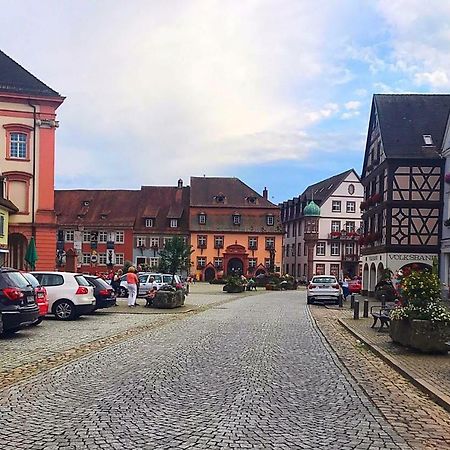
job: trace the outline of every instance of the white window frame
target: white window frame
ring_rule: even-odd
[[[84,230],[86,231],[83,231],[83,235],[82,237],[83,243],[90,243],[91,241],[91,233],[92,232]]]
[[[275,249],[275,237],[266,237],[265,240],[265,249]]]
[[[355,232],[356,226],[355,222],[353,221],[347,221],[345,224],[345,230],[347,233],[354,232]]]
[[[267,215],[266,218],[266,225],[269,226],[273,226],[274,224],[274,216],[272,215]]]
[[[339,200],[332,200],[332,212],[341,212],[342,208],[342,202]]]
[[[341,221],[332,221],[331,224],[331,232],[337,232],[341,231]]]
[[[355,243],[353,242],[349,242],[351,243],[345,243],[344,248],[344,254],[347,255],[351,255],[355,254]]]
[[[98,253],[98,264],[101,265],[106,265],[107,263],[107,258],[106,253]]]
[[[248,242],[249,249],[254,250],[256,250],[258,247],[258,238],[256,237],[249,237]],[[252,243],[256,244],[252,246],[251,243]]]
[[[173,228],[177,228],[178,226],[178,219],[170,219],[170,227]]]
[[[105,243],[107,242],[108,232],[103,230],[98,232],[98,243]]]
[[[241,215],[237,214],[233,214],[233,224],[236,225],[240,225],[241,223]]]
[[[257,258],[249,258],[248,261],[249,268],[256,268],[257,266]]]
[[[116,253],[115,256],[115,265],[123,265],[124,263],[124,253]]]
[[[214,260],[214,267],[218,268],[219,267],[223,267],[223,258],[221,257],[215,257]]]
[[[206,214],[199,214],[198,218],[199,224],[206,224]]]
[[[150,228],[154,227],[154,219],[152,218],[146,218],[145,221],[145,226],[146,228]]]
[[[207,235],[198,235],[197,238],[197,246],[200,247],[205,247],[206,249],[207,243]]]
[[[89,253],[83,253],[82,256],[82,265],[90,265],[91,263],[91,254]]]
[[[10,158],[19,159],[27,159],[27,144],[28,136],[26,133],[18,132],[10,132]]]
[[[124,231],[116,231],[115,234],[115,243],[119,244],[123,244],[124,242]]]
[[[136,236],[136,247],[144,247],[146,243],[146,237],[144,236]]]
[[[333,256],[340,256],[340,243],[338,242],[332,242],[330,246],[330,255]]]
[[[153,268],[156,268],[159,264],[159,257],[150,257],[148,258],[149,262],[149,266]]]
[[[217,248],[223,248],[224,244],[224,236],[222,235],[215,235],[214,238],[214,247]]]
[[[155,247],[159,248],[160,241],[159,237],[151,237],[150,240],[150,246],[151,248]]]
[[[356,211],[356,202],[354,201],[347,201],[346,204],[346,212],[349,213],[355,213]]]
[[[65,242],[74,242],[74,230],[65,230],[64,235],[65,238]]]
[[[201,267],[202,268],[206,267],[206,257],[197,257],[197,267]]]
[[[316,243],[316,256],[325,256],[326,254],[326,243],[322,241],[320,241]],[[320,248],[320,252],[319,250]]]

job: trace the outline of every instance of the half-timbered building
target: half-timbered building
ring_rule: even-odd
[[[420,94],[382,94],[373,97],[362,175],[362,181],[364,188],[364,201],[361,205],[364,224],[364,233],[361,239],[363,259],[363,291],[373,292],[377,282],[386,268],[396,272],[402,269],[419,269],[425,266],[431,267],[438,256],[441,227],[444,161],[440,153],[450,106],[450,95]]]

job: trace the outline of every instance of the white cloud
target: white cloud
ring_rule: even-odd
[[[356,111],[355,110],[347,112],[346,112],[341,115],[340,117],[341,119],[346,120],[356,117],[360,115],[360,111]]]
[[[356,110],[360,108],[362,102],[353,100],[354,101],[349,101],[344,104],[345,108],[348,110]]]
[[[420,85],[427,84],[437,88],[449,85],[449,79],[446,72],[440,70],[436,70],[432,72],[424,72],[415,74],[415,79],[416,83]]]

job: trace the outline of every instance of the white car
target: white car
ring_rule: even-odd
[[[94,289],[82,274],[67,272],[54,272],[36,271],[31,273],[38,279],[40,284],[46,288],[48,296],[49,306],[49,312],[53,313],[58,320],[71,320],[80,316],[80,315],[87,314],[93,311],[95,307],[95,298],[93,292]]]
[[[138,296],[145,296],[149,290],[151,290],[155,285],[158,290],[164,285],[167,284],[172,284],[172,278],[173,278],[171,274],[151,273],[144,272],[146,273],[138,273],[139,285],[139,289]],[[124,297],[128,296],[128,287],[125,274],[121,278],[119,296]],[[182,285],[181,279],[179,275],[175,275],[175,279],[174,281],[176,285]]]
[[[338,281],[335,276],[331,275],[323,275],[319,276],[314,276],[310,282],[307,287],[307,304],[312,304],[316,301],[324,302],[328,301],[332,301],[336,304],[339,304],[339,301],[343,294],[342,289]]]

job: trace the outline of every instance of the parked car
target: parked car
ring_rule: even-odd
[[[34,326],[39,325],[43,321],[44,317],[48,314],[49,307],[48,296],[45,287],[41,286],[38,280],[30,273],[22,272],[22,274],[34,289],[36,298],[36,302],[38,306],[39,310],[39,316],[37,320],[31,324]]]
[[[0,334],[5,332],[12,333],[16,332],[22,328],[35,322],[39,317],[39,309],[37,304],[34,290],[25,277],[17,270],[4,267],[0,269]]]
[[[30,272],[36,277],[40,284],[46,288],[49,302],[49,308],[52,314],[59,320],[73,320],[81,315],[91,313],[95,308],[95,298],[93,294],[94,289],[82,274],[67,272],[41,272]]]
[[[139,287],[138,296],[145,296],[149,290],[156,286],[158,290],[165,284],[172,284],[172,280],[173,278],[171,274],[165,274],[145,272],[145,273],[138,273]],[[119,296],[124,297],[128,296],[128,287],[125,274],[121,277],[121,281],[119,291]],[[181,288],[183,287],[183,283],[179,275],[175,275],[174,282],[176,286]]]
[[[105,280],[100,277],[91,275],[84,275],[85,279],[93,286],[94,290],[94,296],[96,300],[95,305],[95,309],[99,309],[106,308],[116,305],[116,297],[115,293],[110,284]]]
[[[348,282],[348,285],[350,293],[360,293],[362,288],[362,284],[361,280],[359,280],[355,279]]]
[[[312,304],[316,301],[320,301],[323,302],[328,301],[332,301],[336,304],[339,304],[339,301],[343,294],[342,289],[338,281],[335,276],[331,275],[324,275],[322,276],[314,276],[310,282],[307,287],[307,304]]]

